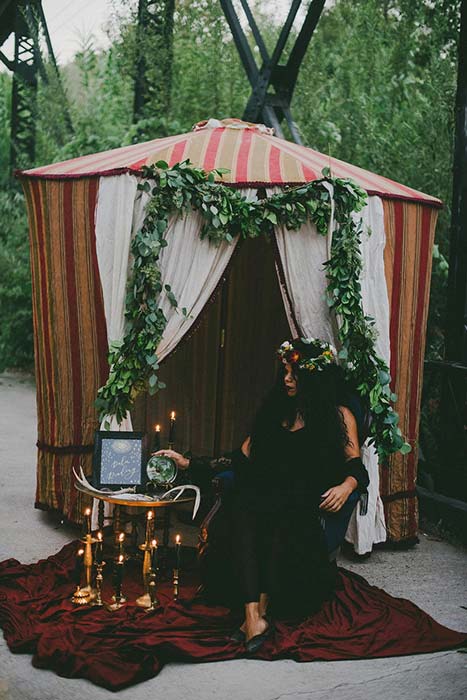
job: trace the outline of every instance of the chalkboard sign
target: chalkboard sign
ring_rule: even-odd
[[[145,466],[146,456],[146,434],[141,432],[113,431],[96,431],[93,461],[93,485],[97,488],[105,487],[113,489],[144,484],[146,480]]]

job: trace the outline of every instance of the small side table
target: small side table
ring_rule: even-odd
[[[166,562],[169,548],[170,509],[182,503],[194,502],[194,496],[179,497],[176,501],[170,500],[156,501],[151,499],[145,500],[135,500],[125,499],[124,495],[117,497],[112,497],[106,494],[98,494],[78,484],[74,486],[81,492],[90,497],[98,500],[98,528],[103,532],[104,524],[104,502],[112,503],[114,507],[113,514],[113,529],[114,543],[118,543],[118,536],[122,529],[122,515],[121,511],[122,507],[128,507],[136,509],[145,509],[146,512],[150,510],[154,511],[154,522],[157,522],[157,514],[160,509],[162,517],[163,533],[161,552],[161,569],[163,569]],[[130,516],[128,520],[133,520]]]

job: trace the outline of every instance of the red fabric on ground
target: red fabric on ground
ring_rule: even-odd
[[[115,691],[157,675],[165,663],[172,661],[204,662],[238,658],[245,655],[243,647],[226,639],[239,621],[227,608],[209,606],[193,599],[198,584],[193,574],[182,579],[182,595],[178,602],[173,601],[170,583],[161,584],[157,592],[163,607],[149,615],[132,602],[143,591],[137,563],[128,567],[123,587],[130,603],[114,613],[101,609],[74,606],[70,601],[74,588],[72,577],[77,542],[66,545],[58,554],[32,565],[22,565],[12,558],[0,564],[0,623],[11,652],[32,654],[35,667],[52,669],[61,676],[87,678],[96,684]],[[276,622],[276,632],[255,657],[267,660],[290,658],[300,661],[354,659],[431,652],[460,645],[467,640],[467,635],[446,629],[408,600],[395,598],[367,583],[362,577],[340,568],[340,586],[335,599],[325,604],[319,613],[297,625]],[[110,575],[107,573],[103,599],[111,598]]]

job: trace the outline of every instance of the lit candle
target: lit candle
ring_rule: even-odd
[[[151,541],[151,568],[155,573],[157,566],[157,560],[158,554],[157,539],[156,541],[155,539]]]
[[[179,570],[180,568],[180,551],[181,539],[179,534],[177,534],[176,539],[176,569]]]
[[[153,530],[153,515],[154,515],[152,510],[148,510],[146,516],[146,524],[145,543],[148,548],[150,543],[150,542],[152,538]]]
[[[116,563],[114,572],[115,578],[115,586],[118,590],[120,588],[122,583],[123,577],[124,559],[124,555],[120,554]]]
[[[96,564],[101,564],[103,559],[103,536],[101,531],[100,530],[97,534],[96,553],[95,558]]]
[[[124,556],[124,552],[123,545],[125,539],[125,535],[122,531],[119,535],[118,539],[119,541],[119,557],[120,557]]]
[[[170,422],[169,441],[168,439],[169,445],[173,445],[175,436],[175,411],[172,411],[170,417]]]
[[[86,508],[84,512],[85,520],[85,524],[84,522],[85,528],[85,533],[83,533],[87,535],[91,534],[91,510],[90,508]]]
[[[153,445],[152,452],[157,452],[161,447],[160,436],[161,438],[161,426],[158,424],[156,424],[155,429],[155,431],[153,439]]]
[[[83,561],[84,549],[81,548],[77,551],[75,563],[74,576],[75,582],[77,586],[80,586],[83,567]]]

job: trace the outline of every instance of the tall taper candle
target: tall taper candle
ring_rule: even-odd
[[[146,527],[145,540],[145,544],[147,547],[149,549],[153,531],[153,515],[154,515],[152,510],[148,510],[146,516]]]
[[[100,530],[97,534],[97,538],[95,558],[95,563],[100,565],[101,563],[102,565],[103,557],[103,536],[101,531]]]
[[[77,552],[76,556],[74,574],[75,584],[79,587],[81,582],[81,578],[83,569],[83,561],[84,549],[80,548]]]
[[[85,518],[84,527],[85,525],[85,530],[84,534],[91,534],[91,510],[90,508],[86,508],[84,512]]]
[[[121,596],[121,588],[123,577],[124,559],[124,555],[120,554],[117,561],[115,563],[114,573],[115,579],[115,587],[117,590],[117,596],[119,592]]]
[[[161,435],[161,426],[158,424],[156,424],[153,439],[152,453],[156,452],[161,449],[161,443],[160,439]]]
[[[119,543],[119,557],[122,556],[124,556],[124,552],[123,545],[125,539],[125,535],[122,531],[119,535],[118,539]]]
[[[156,572],[157,564],[157,558],[158,554],[157,539],[156,541],[155,539],[151,541],[151,569]]]
[[[177,534],[176,539],[176,569],[179,570],[180,568],[180,549],[181,539],[179,534]]]
[[[175,416],[175,411],[172,411],[170,417],[170,422],[169,439],[168,441],[170,446],[174,445],[175,433],[175,421],[176,423]]]

